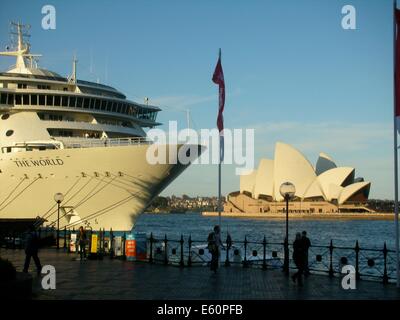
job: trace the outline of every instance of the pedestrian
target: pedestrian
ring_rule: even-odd
[[[304,275],[307,276],[310,274],[309,267],[308,257],[309,255],[309,249],[311,246],[311,242],[309,238],[307,236],[307,232],[305,231],[302,232],[302,237],[304,252]]]
[[[220,228],[219,226],[215,226],[213,230],[209,235],[207,240],[208,244],[208,249],[211,254],[211,258],[210,269],[216,273],[219,266],[219,260],[221,247],[223,247],[223,246],[220,235]]]
[[[38,277],[41,273],[42,268],[40,260],[38,256],[39,244],[39,238],[36,232],[35,227],[34,225],[30,225],[29,228],[28,232],[26,236],[25,251],[26,256],[24,266],[23,272],[28,273],[31,257],[34,260],[37,270]]]
[[[305,257],[303,243],[302,238],[300,232],[299,232],[297,233],[296,234],[296,238],[293,244],[293,259],[298,270],[292,277],[293,282],[297,282],[299,286],[303,286],[303,281],[302,276],[304,272],[304,265]]]
[[[79,246],[80,260],[86,259],[86,241],[87,243],[86,233],[83,227],[81,226],[79,229],[79,231],[77,239]]]

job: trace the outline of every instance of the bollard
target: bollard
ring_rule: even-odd
[[[359,245],[358,240],[356,241],[355,250],[354,248],[356,255],[355,267],[356,271],[355,269],[356,275],[356,280],[360,280],[359,267],[359,253],[360,249]]]
[[[192,243],[191,236],[192,235],[189,235],[188,244],[189,254],[187,264],[188,267],[191,267],[192,265],[191,250]]]
[[[333,247],[333,242],[331,239],[329,248],[330,256],[330,261],[329,272],[329,276],[332,277],[334,276],[333,263],[333,253],[334,245]]]
[[[122,250],[123,248],[122,252],[122,256],[124,260],[126,259],[125,250],[125,249],[126,233],[124,232],[122,239]]]
[[[184,241],[183,236],[181,233],[180,246],[181,253],[180,257],[181,255],[180,260],[180,264],[179,262],[180,267],[184,267],[184,258],[183,249]]]
[[[226,242],[226,255],[225,266],[228,267],[231,265],[229,259],[229,251],[232,245],[232,240],[228,232]]]
[[[67,252],[68,253],[72,252],[70,251],[71,243],[71,231],[72,230],[68,229],[68,234],[67,238],[68,237]]]
[[[387,272],[387,255],[388,251],[387,249],[386,242],[384,242],[383,254],[384,260],[384,269],[383,280],[383,284],[388,284],[389,280]]]
[[[247,258],[247,246],[248,242],[247,240],[247,236],[245,236],[244,245],[244,256],[243,267],[246,267],[244,268],[248,267]]]
[[[265,270],[267,269],[266,258],[266,247],[267,243],[265,235],[264,234],[263,243],[263,260],[262,269]]]
[[[64,250],[68,247],[66,246],[67,244],[67,240],[66,225],[64,228],[64,235],[63,239],[64,237],[64,243],[63,248]]]
[[[168,250],[167,245],[168,239],[167,241],[167,236],[165,233],[164,244],[164,248],[165,252],[164,253],[164,264],[167,265],[168,263]]]
[[[149,259],[149,263],[153,263],[153,242],[154,240],[153,235],[151,232],[149,240],[150,242],[150,248]]]
[[[105,228],[103,228],[102,239],[102,254],[104,255],[106,250],[105,249]]]
[[[16,248],[16,237],[14,229],[12,235],[13,240],[12,245],[12,249],[15,250]]]
[[[110,228],[110,259],[113,259],[114,257],[115,252],[114,251],[114,238],[112,228]]]

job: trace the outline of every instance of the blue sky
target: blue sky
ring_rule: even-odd
[[[335,159],[339,165],[356,167],[356,176],[362,176],[372,183],[370,198],[393,198],[393,122],[392,118],[393,92],[393,57],[392,0],[359,0],[213,1],[52,1],[9,1],[0,3],[0,49],[9,43],[9,20],[19,20],[32,25],[31,36],[32,52],[44,54],[39,65],[64,75],[70,74],[72,55],[76,52],[78,59],[78,77],[111,85],[124,92],[130,99],[142,101],[145,96],[164,110],[159,116],[159,121],[178,120],[180,128],[186,128],[185,109],[189,109],[195,129],[215,127],[217,108],[217,88],[211,79],[217,57],[218,48],[222,48],[226,88],[225,128],[255,128],[256,165],[261,157],[272,157],[276,141],[282,141],[293,145],[302,151],[314,165],[319,152],[323,151]],[[200,166],[196,165],[186,170],[163,194],[215,195],[217,191],[217,165]],[[57,30],[42,30],[41,25],[41,7],[50,3],[56,7]],[[234,173],[234,165],[223,165],[223,194],[239,189],[239,179]],[[345,30],[341,28],[342,7],[349,4],[356,8],[357,30]],[[0,63],[2,71],[15,61],[3,57]]]

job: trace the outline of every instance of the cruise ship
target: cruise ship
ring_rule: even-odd
[[[16,37],[15,46],[0,53],[1,56],[16,57],[16,64],[0,74],[0,220],[32,220],[43,225],[71,229],[83,226],[96,230],[101,229],[120,231],[130,231],[138,217],[158,194],[190,165],[181,163],[151,164],[146,159],[147,149],[155,144],[147,138],[145,130],[161,124],[155,120],[161,108],[128,100],[124,94],[110,86],[77,79],[77,61],[73,58],[71,76],[63,77],[54,72],[37,67],[37,55],[30,53],[30,45],[26,39],[26,27],[19,23],[12,23]],[[177,143],[166,147],[166,153],[183,148],[188,145]],[[200,145],[192,145],[199,153],[203,150]]]

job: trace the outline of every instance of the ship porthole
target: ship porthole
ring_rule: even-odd
[[[3,114],[1,117],[2,120],[7,120],[8,119],[10,115],[8,114]]]
[[[14,131],[13,130],[9,130],[6,132],[6,136],[8,137],[12,135],[13,135]]]

